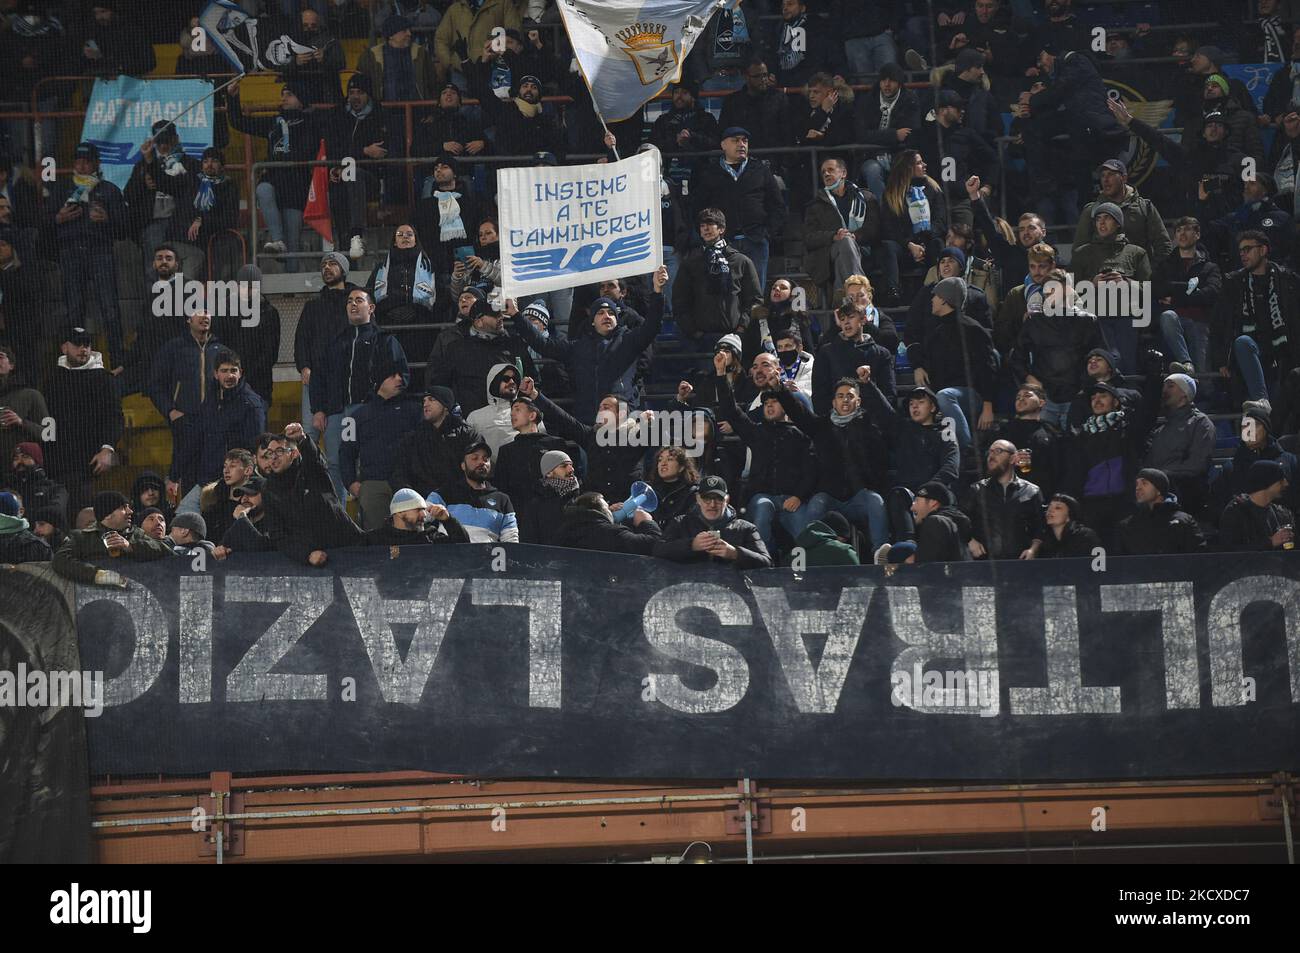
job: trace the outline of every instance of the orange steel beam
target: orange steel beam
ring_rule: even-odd
[[[716,858],[743,856],[745,844],[740,793],[734,782],[677,784],[448,780],[410,772],[403,775],[234,779],[229,790],[242,796],[241,813],[318,812],[318,816],[238,817],[226,823],[240,826],[241,854],[224,858],[229,863],[346,859],[461,860],[645,859],[657,855],[678,855],[694,840],[710,844]],[[752,806],[761,824],[754,834],[755,854],[798,855],[866,849],[962,849],[988,847],[1118,846],[1140,842],[1270,842],[1284,860],[1280,790],[1270,778],[1214,781],[912,788],[853,786],[759,786]],[[149,824],[96,828],[97,857],[102,862],[213,863],[213,857],[200,855],[204,836],[185,823]],[[138,783],[116,793],[114,784],[95,787],[94,820],[101,823],[188,817],[194,807],[212,805],[207,793],[220,788],[204,780],[184,793],[169,785],[151,795]],[[1098,808],[1104,809],[1105,831],[1094,830]]]

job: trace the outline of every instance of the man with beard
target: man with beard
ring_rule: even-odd
[[[534,497],[538,494],[542,475],[541,460],[547,452],[561,449],[565,444],[561,438],[548,434],[543,427],[543,413],[531,399],[517,393],[510,405],[510,421],[516,437],[501,447],[497,457],[496,482],[500,489],[509,495],[518,513],[522,513]]]
[[[115,466],[115,447],[122,437],[124,426],[121,404],[115,393],[112,378],[103,365],[101,355],[91,350],[92,336],[82,327],[64,331],[60,357],[48,380],[49,411],[58,424],[58,439],[49,447],[49,471],[52,479],[68,488],[69,514],[74,513],[90,500],[92,481]]]
[[[1153,430],[1143,465],[1164,472],[1169,483],[1177,492],[1186,510],[1196,514],[1204,507],[1208,494],[1208,475],[1217,439],[1214,423],[1192,403],[1198,390],[1195,379],[1185,374],[1175,373],[1165,378],[1161,394],[1165,421]]]
[[[632,432],[654,414],[647,410],[638,416],[632,415],[626,402],[613,394],[601,397],[593,426],[581,422],[556,405],[537,389],[532,379],[526,379],[520,392],[534,401],[544,413],[549,432],[575,443],[587,453],[586,488],[600,493],[608,500],[622,501],[626,499],[633,483],[643,479],[644,445],[634,442]]]
[[[788,139],[790,126],[790,106],[787,96],[776,88],[764,59],[755,57],[744,70],[745,86],[723,99],[718,126],[724,129],[735,127],[750,130],[751,145],[756,148],[773,148],[781,146]]]
[[[1050,499],[1055,490],[1058,470],[1058,447],[1062,429],[1043,419],[1043,411],[1047,401],[1045,391],[1037,384],[1022,383],[1016,392],[1014,402],[1015,418],[1004,421],[996,432],[996,438],[1019,448],[1011,461],[1022,477],[1040,488],[1044,499]]]
[[[520,77],[511,89],[512,95],[508,100],[501,100],[488,89],[478,88],[476,92],[488,123],[495,126],[498,141],[510,144],[511,153],[522,155],[534,155],[541,152],[562,156],[565,152],[564,137],[556,119],[543,111],[541,81],[536,75],[527,74]]]
[[[125,583],[118,572],[98,568],[89,562],[124,556],[135,561],[150,561],[173,556],[170,546],[145,534],[141,528],[132,528],[133,511],[126,497],[114,491],[104,491],[95,496],[93,509],[94,521],[88,528],[73,530],[53,557],[52,567],[60,576],[82,584],[115,585],[124,587]]]
[[[592,551],[636,555],[653,555],[662,537],[659,528],[649,513],[638,508],[633,514],[631,527],[615,522],[614,515],[608,503],[601,494],[592,492],[579,495],[565,511],[559,537],[554,541],[556,545]]]
[[[44,468],[44,455],[41,446],[34,442],[22,442],[15,447],[12,459],[12,468],[10,474],[0,482],[0,486],[16,491],[23,501],[25,510],[32,513],[46,509],[54,509],[66,523],[67,516],[68,494],[66,489],[48,477]]]
[[[700,483],[695,505],[686,513],[670,522],[664,529],[662,540],[655,548],[654,555],[676,562],[688,563],[720,561],[724,565],[729,563],[737,570],[771,568],[773,561],[755,525],[738,517],[729,504],[728,484],[720,476],[706,476]]]
[[[14,350],[7,346],[0,346],[0,478],[6,474],[15,449],[21,443],[29,441],[40,442],[49,414],[43,395],[34,388],[27,386],[19,372]]]
[[[383,545],[395,548],[403,546],[445,543],[467,543],[471,541],[465,529],[445,506],[427,503],[414,489],[400,488],[393,494],[389,504],[389,519],[380,526],[366,532],[367,545]]]
[[[224,559],[232,552],[261,552],[274,551],[276,547],[264,533],[266,513],[264,492],[265,482],[264,477],[254,474],[243,485],[233,489],[231,494],[235,504],[231,512],[231,521],[214,553],[218,559]]]
[[[671,107],[657,118],[651,129],[650,140],[666,158],[680,152],[692,152],[715,148],[720,140],[718,120],[708,110],[697,104],[698,86],[685,78],[671,86]]]
[[[1098,172],[1100,187],[1097,198],[1084,206],[1076,226],[1073,244],[1078,247],[1097,239],[1093,213],[1098,204],[1109,203],[1117,206],[1123,214],[1121,229],[1130,242],[1145,248],[1151,262],[1156,263],[1168,257],[1173,247],[1169,234],[1159,211],[1151,201],[1141,196],[1135,187],[1128,185],[1128,169],[1122,160],[1111,158],[1101,163]]]
[[[976,559],[986,558],[991,560],[1035,558],[1044,538],[1043,512],[1044,504],[1039,486],[1019,478],[1013,464],[1018,452],[1015,445],[1005,440],[996,440],[989,448],[986,461],[986,477],[972,485],[970,500],[966,509],[972,525],[972,538],[967,545],[972,557]]]
[[[518,510],[520,542],[548,545],[556,545],[563,525],[564,510],[582,493],[571,457],[562,450],[551,450],[542,455],[539,466],[542,476],[535,493],[522,504]]]
[[[496,489],[489,481],[492,465],[491,449],[486,442],[480,439],[467,447],[460,465],[461,478],[426,496],[427,503],[443,506],[457,518],[468,534],[471,542],[519,542],[517,519],[510,496]]]
[[[416,425],[400,446],[392,480],[400,486],[411,487],[424,496],[458,479],[460,474],[460,463],[468,446],[479,439],[479,434],[456,413],[456,400],[450,388],[433,386],[424,394],[422,404],[422,423]]]
[[[280,552],[297,562],[319,567],[328,563],[327,549],[365,544],[363,534],[347,514],[334,492],[327,470],[314,444],[306,438],[301,424],[291,423],[282,436],[274,440],[269,448],[271,474],[267,481],[266,492],[267,519],[265,533]]]
[[[360,165],[361,160],[384,158],[387,154],[388,135],[383,112],[375,101],[370,77],[363,73],[355,73],[348,79],[346,100],[334,107],[326,121],[326,151],[328,160],[341,163],[347,157],[357,162],[352,168],[352,176],[345,178],[342,164],[330,168],[329,205],[334,214],[334,234],[341,245],[346,239],[349,259],[358,260],[366,254],[363,237],[369,199],[379,197],[379,175],[382,167]]]
[[[505,315],[492,309],[486,301],[477,297],[470,307],[470,322],[467,328],[454,327],[442,332],[429,356],[426,371],[426,390],[436,386],[451,388],[458,398],[465,417],[487,405],[490,397],[484,384],[493,381],[489,374],[493,368],[503,364],[518,365],[522,370],[520,376],[536,377],[533,362],[526,345],[518,336],[507,332],[504,325]]]

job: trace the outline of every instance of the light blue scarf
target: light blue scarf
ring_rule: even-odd
[[[210,212],[215,205],[215,187],[225,182],[227,178],[223,175],[219,176],[209,176],[201,172],[198,176],[197,189],[194,201],[194,207],[201,212]]]
[[[417,258],[412,293],[412,303],[425,308],[432,308],[435,300],[436,292],[431,262],[425,253],[421,252]],[[374,299],[376,303],[384,299],[387,293],[388,276],[391,263],[391,252],[381,267],[376,271],[375,280]]]

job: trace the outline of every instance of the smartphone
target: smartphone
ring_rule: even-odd
[[[457,246],[454,252],[455,260],[463,263],[469,257],[473,256],[476,250],[471,246]]]

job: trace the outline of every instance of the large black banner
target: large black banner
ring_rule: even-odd
[[[294,772],[422,769],[498,777],[975,779],[1036,780],[1214,775],[1300,769],[1300,556],[1195,557],[908,566],[887,578],[879,568],[741,572],[531,546],[458,546],[332,553],[328,570],[293,566],[275,553],[198,567],[187,559],[117,566],[134,580],[127,591],[77,587],[74,597],[83,668],[105,672],[104,711],[87,722],[92,773]]]

